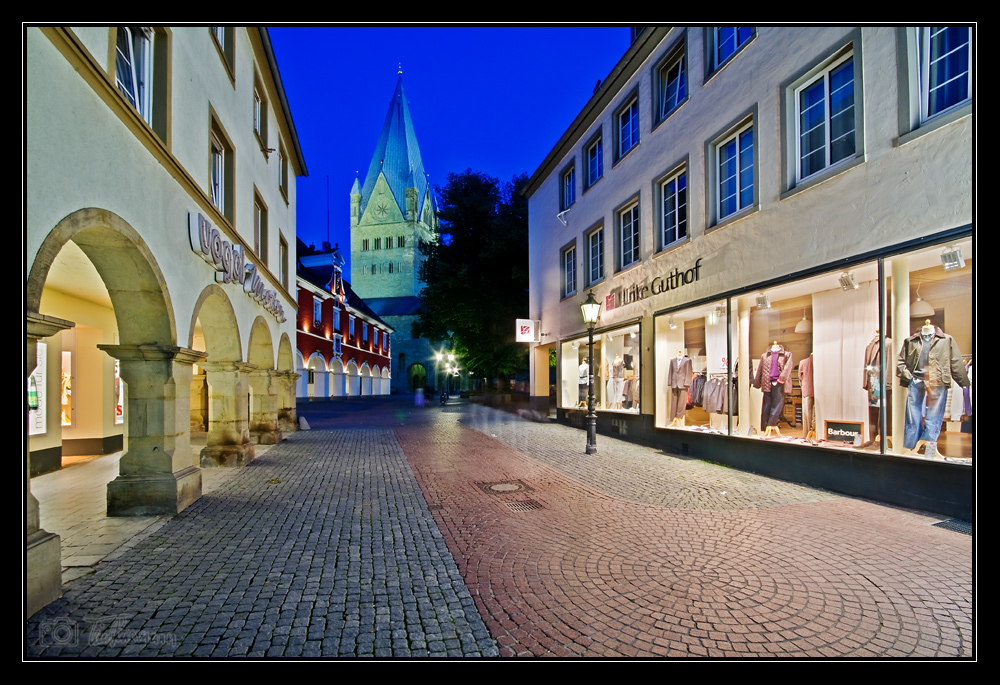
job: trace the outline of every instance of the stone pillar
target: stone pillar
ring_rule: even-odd
[[[192,378],[191,387],[190,425],[192,432],[200,432],[207,431],[208,427],[208,411],[207,400],[206,375],[202,374],[194,374]]]
[[[293,432],[298,430],[295,389],[297,380],[300,376],[296,373],[290,371],[286,372],[275,372],[279,390],[278,401],[278,429],[284,433]]]
[[[201,468],[220,467],[241,467],[252,461],[255,455],[249,431],[249,404],[248,399],[249,385],[248,374],[257,367],[243,362],[205,362],[200,365],[205,370],[209,389],[209,422],[206,446],[200,453]]]
[[[23,441],[25,456],[24,481],[25,503],[25,602],[26,616],[31,616],[61,595],[61,558],[60,537],[41,528],[38,501],[30,491],[30,451],[27,436],[27,410],[25,406],[22,421]],[[37,342],[74,326],[73,322],[32,312],[26,312],[26,347],[24,384],[37,365]],[[58,420],[58,416],[50,420]]]
[[[281,441],[282,435],[278,425],[278,394],[276,372],[272,369],[259,369],[249,374],[252,397],[250,411],[250,437],[254,443],[267,445],[276,444]]]
[[[108,484],[107,499],[107,516],[146,516],[178,513],[201,497],[201,470],[192,463],[189,428],[190,416],[190,386],[193,364],[204,359],[203,353],[185,348],[165,345],[141,344],[137,345],[102,345],[98,347],[120,361],[120,374],[127,387],[126,429],[128,449],[121,458],[119,465],[120,475]]]

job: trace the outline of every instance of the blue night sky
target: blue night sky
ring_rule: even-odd
[[[628,47],[629,31],[627,27],[269,27],[269,31],[310,176],[297,181],[297,235],[305,242],[319,246],[327,237],[327,185],[329,181],[329,241],[340,245],[349,259],[349,193],[356,174],[363,183],[397,79],[397,66],[402,65],[404,88],[426,171],[433,186],[444,185],[448,173],[472,168],[505,181],[518,173],[532,174],[588,100],[598,80],[604,80]]]

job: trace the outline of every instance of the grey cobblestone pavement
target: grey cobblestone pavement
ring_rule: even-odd
[[[136,543],[99,565],[95,573],[66,585],[63,596],[30,619],[26,627],[26,655],[43,657],[200,656],[495,656],[498,650],[484,625],[391,430],[381,428],[296,433],[245,468],[242,473]]]
[[[698,460],[672,456],[644,446],[602,435],[598,437],[598,454],[586,455],[581,448],[585,437],[579,429],[548,422],[532,422],[507,413],[473,404],[470,414],[462,419],[462,423],[500,441],[509,447],[605,493],[631,501],[683,509],[756,509],[797,503],[826,501],[840,498],[836,494]]]

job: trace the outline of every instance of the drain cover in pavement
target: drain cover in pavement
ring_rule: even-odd
[[[972,533],[972,525],[971,523],[955,519],[949,519],[932,525],[956,532],[971,535]]]
[[[512,511],[517,512],[523,512],[545,508],[540,503],[534,500],[523,500],[525,501],[511,502],[505,502],[506,506]]]

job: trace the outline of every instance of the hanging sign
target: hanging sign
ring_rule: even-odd
[[[516,342],[539,342],[540,338],[539,333],[540,321],[524,319],[516,319]]]

